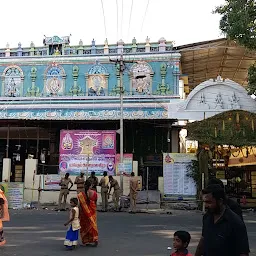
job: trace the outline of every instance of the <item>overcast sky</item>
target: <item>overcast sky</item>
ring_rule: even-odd
[[[11,47],[17,47],[20,41],[23,47],[28,46],[32,40],[37,46],[41,46],[44,36],[54,36],[52,35],[65,36],[71,34],[71,44],[76,46],[81,38],[85,44],[91,44],[93,37],[96,41],[96,44],[103,44],[107,36],[109,43],[115,43],[121,38],[127,43],[131,42],[134,36],[138,42],[144,42],[147,35],[153,41],[157,41],[161,37],[175,41],[175,45],[181,45],[201,41],[215,39],[222,37],[219,28],[219,16],[211,13],[214,7],[225,2],[222,0],[72,0],[45,0],[41,1],[29,0],[20,0],[4,1],[1,1],[1,16],[0,14],[1,27],[0,48],[5,47],[8,41]],[[103,9],[105,14],[105,21],[104,23]]]

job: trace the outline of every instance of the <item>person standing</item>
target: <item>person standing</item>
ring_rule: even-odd
[[[70,226],[66,234],[66,237],[64,243],[67,249],[74,249],[78,245],[79,235],[80,225],[79,216],[78,199],[76,198],[71,198],[70,200],[70,204],[71,208],[70,211],[69,220],[63,225],[66,226],[70,225]]]
[[[75,184],[77,185],[77,194],[79,194],[79,193],[84,191],[84,186],[85,180],[83,171],[82,173],[81,171],[80,176],[77,176],[74,183]]]
[[[130,184],[130,213],[136,213],[136,207],[137,195],[138,185],[138,181],[136,177],[135,176],[134,172],[131,173]]]
[[[109,179],[107,175],[107,171],[104,171],[103,176],[99,184],[101,187],[102,206],[102,212],[106,212],[108,209],[108,192],[109,186],[108,187],[109,182]]]
[[[114,204],[115,208],[114,210],[116,211],[121,210],[120,203],[121,190],[117,180],[112,177],[114,176],[109,176],[109,180],[110,184],[109,195],[113,187],[114,189],[114,191],[112,197]]]
[[[91,189],[96,191],[97,193],[97,189],[98,183],[99,185],[98,178],[96,176],[94,171],[92,171],[90,176],[87,180],[92,184],[91,187]]]
[[[226,201],[226,195],[223,188],[218,185],[210,185],[202,191],[203,199],[207,213],[204,215],[203,220],[202,236],[196,251],[195,256],[202,256],[200,255],[209,256],[248,256],[250,251],[249,246],[248,237],[246,227],[244,223],[239,216],[235,213],[227,206]]]
[[[4,191],[4,187],[3,189],[1,185],[0,188],[0,247],[6,244],[6,241],[4,235],[3,226],[3,222],[6,221],[10,221],[9,213],[8,208],[8,202],[5,196]]]
[[[83,245],[97,247],[98,243],[98,236],[97,215],[97,193],[96,191],[91,189],[91,183],[87,180],[86,179],[85,186],[85,191],[78,194],[78,197],[80,208],[79,216],[80,220],[80,225],[81,227],[80,232],[81,238]]]
[[[66,210],[66,205],[67,197],[69,193],[69,192],[73,186],[73,182],[72,181],[69,177],[69,173],[66,173],[64,178],[62,178],[59,185],[61,186],[59,197],[58,203],[59,207],[59,210]],[[62,198],[64,197],[63,204],[62,202]],[[70,182],[71,186],[68,188]]]
[[[226,202],[227,206],[243,220],[243,217],[242,210],[239,204],[235,201],[230,198],[226,195]],[[209,180],[208,185],[218,185],[225,190],[224,184],[223,183],[220,179],[214,178],[213,178]]]

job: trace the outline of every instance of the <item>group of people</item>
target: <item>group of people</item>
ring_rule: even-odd
[[[96,247],[98,244],[97,209],[97,186],[101,186],[102,208],[102,212],[106,212],[108,209],[108,198],[113,188],[113,199],[115,207],[115,211],[120,211],[121,209],[120,202],[121,190],[117,180],[112,177],[114,176],[108,176],[106,171],[99,182],[93,171],[90,176],[86,181],[83,172],[76,178],[74,183],[77,185],[77,198],[70,198],[70,213],[68,221],[64,225],[68,227],[64,244],[67,249],[73,249],[78,245],[79,235],[80,234],[83,245]],[[73,183],[69,177],[68,173],[62,178],[59,185],[61,186],[59,201],[59,209],[67,209],[66,208],[66,200]],[[130,185],[131,213],[135,213],[136,209],[136,203],[138,186],[138,182],[133,171],[131,174]],[[64,196],[64,208],[62,202]]]
[[[206,212],[203,217],[202,235],[196,250],[195,256],[248,256],[250,251],[248,239],[247,230],[243,220],[242,211],[238,203],[228,197],[225,193],[224,185],[220,179],[213,179],[209,181],[207,188],[202,190],[202,198],[205,205]],[[191,237],[189,233],[185,231],[179,231],[174,234],[173,245],[176,251],[170,256],[186,256],[190,255],[187,248],[189,244]]]
[[[206,188],[202,190],[202,196],[206,211],[203,217],[203,221],[202,236],[197,247],[195,256],[248,256],[250,251],[246,227],[244,223],[241,209],[238,203],[229,198],[226,194],[222,181],[216,179],[212,179]],[[113,177],[109,176],[105,173],[99,183],[94,173],[92,173],[91,177],[83,182],[83,174],[76,178],[77,189],[77,198],[70,198],[70,204],[71,208],[69,218],[64,225],[68,227],[64,244],[68,249],[72,249],[78,245],[79,235],[80,234],[83,245],[96,247],[98,244],[97,209],[97,193],[96,188],[98,184],[102,188],[106,188],[101,191],[102,198],[106,196],[105,193],[110,193],[111,189],[120,190],[118,183]],[[172,256],[191,256],[188,251],[188,247],[191,237],[187,231],[178,231],[174,233],[173,245],[175,250]],[[9,221],[8,203],[4,192],[4,188],[0,186],[0,246],[4,245],[6,241],[4,237],[3,226],[3,221]],[[136,196],[132,197],[137,191],[136,184],[133,173],[131,178],[130,189],[134,194],[131,195],[131,199],[134,198],[136,204]],[[69,179],[68,173],[65,177],[66,181],[60,183],[62,190],[70,188],[64,186],[69,184],[74,185]],[[102,209],[107,210],[107,199]],[[60,195],[68,196],[61,190]],[[115,195],[118,199],[119,191]]]
[[[108,212],[108,201],[113,189],[112,198],[114,205],[114,211],[121,211],[122,206],[121,205],[121,198],[122,192],[118,182],[112,175],[108,176],[108,173],[105,171],[100,181],[98,179],[95,174],[95,172],[91,172],[90,178],[89,176],[87,180],[91,185],[91,189],[97,193],[97,187],[99,186],[101,189],[102,207],[101,212]],[[79,176],[75,178],[74,184],[69,177],[69,173],[66,173],[64,178],[62,178],[59,185],[61,186],[59,197],[58,210],[66,210],[66,203],[69,192],[75,183],[77,186],[77,194],[84,191],[85,187],[85,182],[86,180],[83,172],[81,172]],[[136,205],[138,189],[138,181],[135,175],[132,171],[130,181],[130,213],[136,213]]]
[[[69,220],[63,225],[68,226],[68,229],[64,243],[64,244],[68,249],[72,249],[78,245],[79,235],[80,231],[81,240],[83,245],[96,247],[98,244],[98,238],[97,215],[97,192],[92,189],[92,185],[90,181],[86,180],[84,184],[84,190],[79,192],[76,198],[71,198],[70,201],[70,207],[71,205]]]

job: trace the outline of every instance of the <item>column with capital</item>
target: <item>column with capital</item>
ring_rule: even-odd
[[[174,80],[173,89],[173,94],[175,95],[179,95],[179,86],[180,70],[180,60],[179,58],[175,58],[174,60],[173,71]]]

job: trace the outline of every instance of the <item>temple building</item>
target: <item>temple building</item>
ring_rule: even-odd
[[[81,39],[78,45],[71,46],[69,37],[62,37],[55,36],[44,38],[42,47],[36,47],[32,41],[29,48],[24,47],[19,43],[18,48],[10,49],[8,43],[5,49],[0,49],[0,70],[2,86],[0,100],[1,107],[0,112],[0,154],[1,162],[3,166],[3,159],[10,159],[11,171],[11,181],[24,181],[25,159],[32,158],[39,159],[39,164],[46,164],[48,169],[43,171],[54,174],[58,171],[60,129],[81,130],[118,130],[120,115],[120,83],[123,79],[124,96],[123,108],[124,128],[124,153],[131,153],[141,169],[151,164],[154,169],[152,183],[157,184],[157,177],[162,175],[161,161],[162,152],[179,152],[179,128],[174,125],[175,119],[168,119],[168,103],[184,97],[184,84],[180,80],[180,62],[181,54],[174,48],[173,43],[162,38],[157,42],[151,43],[148,37],[145,43],[138,43],[134,37],[131,44],[125,44],[121,39],[116,45],[109,45],[107,39],[103,44],[97,45],[94,39],[90,45],[84,45]],[[120,67],[115,60],[119,59],[122,52],[125,63],[124,78],[120,79]],[[117,148],[119,151],[119,138],[117,134]]]
[[[81,39],[76,46],[70,45],[70,36],[62,37],[54,36],[44,38],[42,46],[35,46],[32,41],[29,47],[23,47],[20,42],[17,48],[10,48],[8,43],[4,49],[0,49],[0,71],[2,85],[0,95],[0,180],[24,184],[24,200],[29,203],[35,199],[31,197],[31,190],[42,188],[45,175],[57,176],[57,186],[55,191],[59,189],[58,180],[61,130],[80,130],[116,131],[116,161],[120,148],[120,138],[119,134],[121,111],[124,121],[124,154],[132,155],[132,167],[142,179],[143,187],[148,183],[150,190],[161,190],[163,186],[163,153],[196,153],[196,142],[186,138],[186,123],[201,120],[225,111],[238,109],[256,113],[256,103],[246,92],[248,67],[255,62],[256,53],[248,51],[234,42],[224,39],[220,39],[174,47],[173,42],[161,37],[158,42],[151,42],[148,37],[144,43],[138,43],[135,38],[129,43],[125,43],[121,40],[114,44],[109,44],[106,38],[104,44],[97,44],[93,39],[90,45],[84,45]],[[58,200],[58,193],[47,192],[42,200],[45,202]],[[72,140],[66,133],[65,146],[70,149]],[[120,61],[124,61],[124,68],[122,77]],[[88,148],[83,149],[88,152]]]

